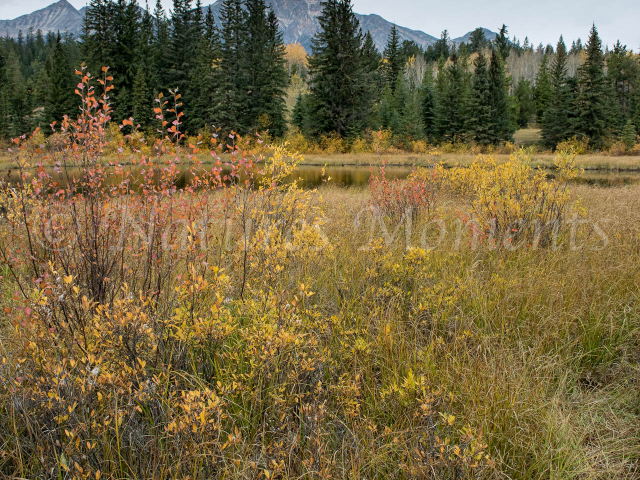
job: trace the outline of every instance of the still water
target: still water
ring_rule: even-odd
[[[372,174],[379,175],[379,169],[361,166],[340,166],[326,167],[323,178],[322,167],[314,166],[301,166],[287,179],[290,181],[297,180],[300,186],[307,188],[315,188],[324,184],[327,178],[331,178],[328,184],[340,187],[366,187]],[[640,183],[640,172],[605,171],[586,171],[571,182],[602,187],[615,187]],[[405,178],[414,170],[410,167],[386,167],[386,175],[389,180]],[[193,179],[192,166],[184,166],[181,174],[175,184],[178,189],[184,188]],[[54,180],[63,186],[66,182],[59,176],[54,173]],[[19,180],[15,169],[10,175],[12,182]],[[140,172],[140,167],[130,167],[134,177]],[[548,174],[550,178],[554,178],[554,172],[549,170]],[[204,165],[203,168],[211,168]]]

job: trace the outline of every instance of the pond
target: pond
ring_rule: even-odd
[[[341,187],[366,187],[372,174],[379,175],[379,168],[366,166],[326,166],[323,177],[321,166],[302,166],[297,168],[294,173],[287,179],[290,181],[297,180],[302,188],[314,188],[322,186],[326,178],[330,178],[330,185]],[[640,172],[630,171],[585,171],[571,182],[575,184],[582,184],[603,187],[612,187],[630,185],[640,183]],[[389,180],[404,179],[413,171],[412,167],[386,167],[386,175]],[[193,178],[192,166],[185,165],[181,174],[176,183],[178,189],[184,188]],[[17,171],[13,170],[10,175],[12,183],[18,180]],[[62,186],[65,182],[58,175],[54,174],[54,179]],[[141,167],[126,167],[132,169],[134,175],[140,172]],[[548,170],[548,176],[554,179],[554,171]],[[208,170],[211,166],[203,165]]]

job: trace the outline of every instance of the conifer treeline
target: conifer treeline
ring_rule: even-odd
[[[303,76],[309,92],[299,96],[292,111],[287,113],[285,99],[289,76],[300,72],[287,71],[283,41],[274,12],[261,0],[225,0],[217,22],[210,10],[201,9],[200,0],[175,0],[169,17],[158,0],[153,12],[139,8],[135,0],[90,0],[81,39],[29,31],[26,38],[0,40],[0,137],[12,136],[49,123],[77,110],[77,101],[72,94],[76,80],[73,71],[84,61],[92,72],[99,72],[102,65],[109,65],[115,79],[114,120],[131,118],[153,133],[155,129],[154,100],[159,93],[177,89],[182,98],[186,130],[193,135],[205,127],[219,126],[245,133],[268,130],[275,136],[283,136],[288,129],[298,129],[309,138],[331,133],[353,139],[367,130],[389,129],[400,147],[418,139],[433,142],[469,142],[493,146],[512,139],[513,131],[534,122],[542,126],[544,142],[550,147],[572,136],[587,137],[596,149],[624,132],[628,136],[640,126],[640,65],[637,57],[618,42],[612,51],[604,52],[595,25],[585,46],[578,39],[568,52],[562,37],[555,48],[538,46],[542,62],[534,82],[521,76],[514,85],[506,66],[535,50],[529,41],[510,40],[504,24],[495,40],[487,41],[481,28],[472,32],[469,43],[455,47],[445,29],[439,41],[425,50],[413,42],[401,40],[394,26],[383,53],[378,52],[369,33],[363,34],[349,0],[325,0],[319,21],[321,28],[313,40],[308,72]],[[569,75],[568,61],[580,57],[581,66],[575,75]]]

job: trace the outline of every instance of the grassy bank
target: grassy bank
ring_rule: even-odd
[[[470,165],[478,156],[474,154],[449,154],[429,155],[407,154],[379,155],[371,154],[336,154],[332,155],[305,155],[302,165],[327,166],[379,166],[385,163],[390,166],[428,166],[436,162],[441,163],[448,167],[456,165]],[[615,157],[604,155],[580,155],[576,157],[576,164],[586,170],[621,171],[640,171],[640,156],[631,156]],[[554,168],[554,154],[532,154],[532,165],[547,168]],[[503,163],[509,160],[510,154],[493,154],[494,158]]]

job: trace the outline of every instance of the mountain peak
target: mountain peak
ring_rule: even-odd
[[[55,3],[29,14],[21,16],[12,20],[0,20],[0,35],[12,37],[16,38],[21,30],[24,35],[32,27],[35,32],[39,29],[44,33],[52,31],[66,32],[76,34],[81,31],[84,16],[79,12],[73,6],[68,0],[60,0]]]

